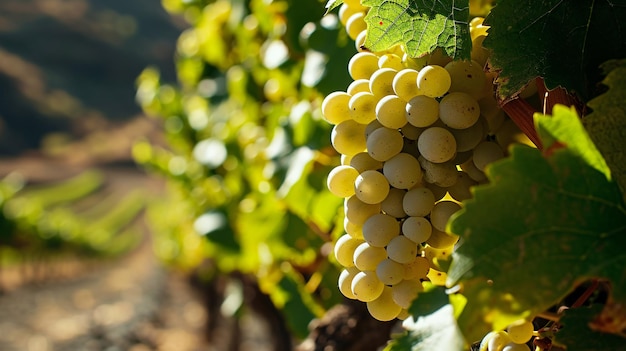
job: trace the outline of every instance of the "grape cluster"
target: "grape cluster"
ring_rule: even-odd
[[[524,320],[520,320],[508,326],[506,330],[490,332],[483,339],[480,344],[479,351],[530,351],[530,349],[527,345],[527,342],[533,337],[534,329],[532,322]]]
[[[330,172],[327,179],[327,186],[334,195],[344,198],[344,234],[336,241],[334,249],[335,258],[344,268],[339,278],[339,289],[346,297],[366,302],[370,314],[377,319],[385,321],[408,316],[407,309],[423,289],[422,282],[428,280],[436,285],[445,285],[446,276],[442,262],[450,256],[458,237],[445,231],[449,218],[462,207],[460,202],[471,197],[470,187],[487,180],[484,171],[487,165],[504,156],[507,145],[515,140],[519,130],[509,123],[492,95],[492,81],[483,69],[484,61],[454,61],[439,52],[420,58],[410,58],[400,46],[384,52],[370,52],[362,49],[366,26],[363,19],[366,9],[356,1],[345,1],[339,12],[340,19],[355,42],[357,51],[348,64],[348,71],[353,80],[346,90],[329,93],[322,103],[322,118],[334,125],[330,139],[334,149],[342,155],[341,163]],[[479,40],[487,33],[480,21],[473,21],[471,26],[474,40]],[[476,59],[485,60],[484,52],[476,50]]]

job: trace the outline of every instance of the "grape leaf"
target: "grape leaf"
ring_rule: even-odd
[[[464,207],[449,223],[451,232],[460,235],[460,245],[453,255],[453,259],[448,275],[448,285],[461,281],[468,302],[459,318],[459,323],[468,340],[477,340],[490,330],[503,328],[516,319],[531,316],[543,311],[563,298],[580,282],[591,277],[601,277],[611,280],[614,288],[613,297],[616,301],[626,302],[626,253],[622,250],[626,226],[626,210],[618,186],[568,147],[558,149],[546,158],[539,150],[524,146],[514,146],[510,157],[493,164],[486,170],[491,184],[475,187],[473,200],[464,201]],[[557,116],[562,124],[575,123],[564,116]],[[562,140],[563,145],[571,145],[576,138]]]
[[[583,119],[583,123],[591,138],[606,160],[611,170],[612,175],[620,187],[626,202],[626,145],[624,141],[626,137],[626,61],[616,62],[606,62],[603,67],[612,67],[603,82],[610,89],[605,93],[591,100],[588,104],[594,111]]]
[[[590,329],[589,323],[602,309],[603,305],[595,305],[588,308],[586,307],[566,310],[559,321],[562,327],[555,335],[553,342],[559,344],[567,346],[567,351],[602,351],[606,350],[619,351],[626,351],[626,339],[613,334],[599,332]]]
[[[468,0],[438,0],[434,1],[416,0],[363,0],[361,4],[371,7],[365,18],[368,28],[365,47],[372,51],[382,51],[399,44],[403,45],[408,55],[412,57],[420,57],[432,52],[438,47],[442,48],[449,57],[461,59],[469,59],[471,55],[471,40],[469,34],[469,9]]]
[[[609,59],[626,57],[626,0],[587,0],[575,1],[553,0],[500,0],[485,20],[485,24],[491,26],[483,45],[492,50],[490,61],[494,69],[500,71],[498,93],[502,99],[513,96],[530,81],[537,77],[543,77],[546,85],[549,89],[561,86],[575,92],[586,101],[594,88],[594,84],[600,80],[599,65]]]
[[[327,14],[336,8],[340,7],[343,3],[343,0],[328,0],[328,1],[325,6],[326,8],[326,14]]]
[[[409,330],[392,341],[383,351],[430,351],[435,350],[458,351],[464,350],[465,342],[454,317],[454,307],[449,304],[442,307],[430,314],[419,318],[412,323],[406,321],[402,325]]]

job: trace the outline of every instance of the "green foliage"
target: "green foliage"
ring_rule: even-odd
[[[567,346],[567,351],[602,351],[606,350],[621,351],[626,350],[626,344],[623,338],[612,334],[596,331],[590,328],[589,321],[601,312],[603,305],[594,305],[594,306],[571,309],[565,311],[559,322],[563,327],[561,331],[555,334],[554,343]]]
[[[447,55],[456,59],[469,59],[471,51],[471,40],[469,34],[469,6],[468,1],[425,1],[403,0],[364,0],[361,4],[372,7],[365,18],[368,25],[368,33],[365,43],[367,49],[373,51],[383,51],[399,44],[404,46],[407,53],[412,57],[420,57],[432,52],[438,48],[442,48]]]
[[[608,163],[612,176],[620,187],[626,202],[626,144],[622,141],[626,140],[626,61],[611,61],[603,65],[606,75],[602,83],[609,88],[607,92],[591,100],[588,104],[593,111],[583,119],[583,123],[591,138]]]
[[[550,155],[544,155],[538,150],[522,146],[513,148],[511,158],[493,164],[486,170],[491,184],[474,188],[474,199],[464,202],[464,208],[449,224],[452,232],[461,236],[461,242],[454,254],[448,277],[448,283],[453,284],[461,281],[468,302],[458,321],[468,340],[478,340],[488,331],[501,329],[517,319],[536,315],[562,300],[577,284],[591,277],[607,278],[614,283],[613,298],[625,302],[622,274],[626,258],[619,248],[626,232],[626,209],[617,185],[590,164],[588,160],[597,160],[598,155],[580,154],[577,146],[571,147],[584,138],[577,115],[570,110],[555,108],[555,120],[538,116],[538,123],[543,133],[563,137],[559,141],[566,146],[556,150]],[[489,319],[485,318],[484,306],[490,307]],[[578,130],[578,133],[566,134],[562,130]]]
[[[626,2],[622,0],[614,1],[603,1],[587,0],[574,3],[560,0],[536,1],[499,0],[484,22],[491,27],[488,35],[483,44],[492,51],[490,61],[494,70],[500,71],[498,94],[504,99],[516,94],[530,81],[537,77],[543,77],[548,88],[552,89],[561,86],[576,93],[585,101],[594,95],[595,85],[600,78],[599,65],[610,59],[626,57],[626,42],[623,29],[623,20],[626,16]]]

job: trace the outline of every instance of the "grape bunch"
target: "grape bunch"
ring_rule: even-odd
[[[506,330],[496,331],[488,333],[483,339],[480,344],[479,351],[531,351],[527,344],[531,339],[533,337],[534,329],[532,322],[525,320],[520,320],[508,326]]]
[[[385,321],[408,316],[407,308],[423,289],[423,280],[438,285],[446,285],[445,263],[452,252],[458,237],[445,231],[449,218],[462,207],[460,202],[471,197],[470,187],[487,181],[484,171],[487,165],[505,156],[508,144],[519,141],[519,131],[500,109],[492,93],[492,79],[483,68],[486,58],[484,51],[474,50],[475,60],[467,61],[452,60],[439,52],[420,58],[410,58],[399,45],[385,52],[372,52],[362,49],[366,31],[364,19],[367,8],[355,1],[344,1],[338,15],[349,36],[355,40],[356,52],[347,66],[352,81],[345,91],[336,91],[326,96],[321,107],[323,119],[334,125],[331,135],[332,146],[341,156],[341,163],[328,174],[327,186],[334,195],[344,198],[344,234],[337,239],[334,248],[335,259],[344,267],[337,285],[344,296],[365,302],[370,313],[374,318]],[[480,20],[474,20],[470,26],[473,39],[479,43],[487,32]]]

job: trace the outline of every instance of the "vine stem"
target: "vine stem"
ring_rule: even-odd
[[[515,98],[508,101],[501,106],[504,111],[514,122],[541,151],[542,145],[534,125],[534,121],[533,117],[534,113],[539,112],[525,100],[520,98]]]

